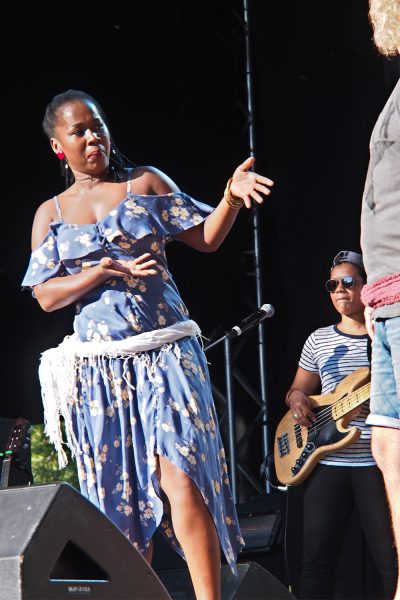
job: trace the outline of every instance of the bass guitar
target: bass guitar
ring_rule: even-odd
[[[283,484],[291,486],[296,485],[305,480],[325,454],[348,446],[355,442],[360,436],[360,430],[356,427],[346,427],[353,416],[348,414],[370,398],[370,367],[361,367],[343,379],[338,385],[333,392],[318,396],[309,396],[311,402],[312,410],[316,417],[315,421],[308,427],[302,426],[295,422],[289,410],[281,420],[277,428],[274,443],[274,462],[277,479]]]

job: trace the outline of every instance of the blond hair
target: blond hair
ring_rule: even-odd
[[[373,33],[375,45],[381,53],[387,56],[392,56],[399,53],[400,41],[400,0],[369,0],[369,18],[373,28]]]

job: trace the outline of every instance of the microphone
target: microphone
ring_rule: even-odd
[[[229,332],[225,335],[230,339],[240,336],[244,332],[258,324],[266,318],[272,317],[275,311],[273,306],[270,304],[263,304],[256,312],[251,314],[240,322],[239,324],[231,328]]]

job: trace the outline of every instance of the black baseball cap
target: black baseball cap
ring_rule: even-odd
[[[331,270],[337,265],[343,263],[352,263],[360,268],[365,271],[363,263],[362,255],[356,252],[352,251],[341,251],[334,257],[332,267],[331,265]]]

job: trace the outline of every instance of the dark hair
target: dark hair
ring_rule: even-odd
[[[364,283],[366,283],[367,279],[367,275],[364,269],[359,265],[353,263],[349,263],[349,264],[353,264],[357,270]]]
[[[88,101],[94,104],[108,128],[108,123],[104,112],[100,104],[89,94],[81,90],[68,89],[64,92],[56,94],[46,108],[44,117],[42,123],[43,131],[49,139],[54,136],[56,125],[57,127],[59,109],[66,104],[72,102]],[[111,139],[111,146],[109,167],[113,175],[115,181],[123,180],[127,168],[131,168],[137,166],[116,147],[115,143]],[[74,177],[65,159],[60,161],[61,167],[61,172],[64,179],[66,188],[70,186],[74,181]]]

